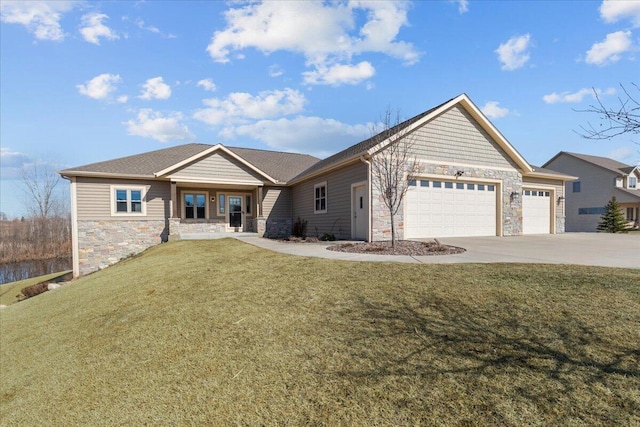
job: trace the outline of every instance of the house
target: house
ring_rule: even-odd
[[[615,196],[621,207],[630,226],[638,227],[638,223],[640,216],[640,167],[628,165],[609,158],[566,152],[559,152],[545,164],[545,166],[564,173],[579,176],[579,180],[566,184],[566,231],[595,232],[607,203]]]
[[[170,238],[179,238],[181,234],[199,232],[253,232],[266,237],[289,236],[295,220],[307,221],[308,234],[331,232],[339,239],[387,240],[391,237],[389,216],[372,181],[371,162],[383,155],[390,141],[372,137],[323,160],[306,155],[203,144],[188,144],[64,170],[59,173],[71,182],[74,275],[94,271]],[[407,177],[409,190],[396,218],[397,235],[401,239],[460,236],[509,236],[532,233],[562,233],[564,229],[564,184],[575,177],[530,165],[466,95],[462,94],[396,126],[392,130],[412,139],[416,165]]]

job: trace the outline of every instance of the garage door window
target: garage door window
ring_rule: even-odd
[[[442,184],[441,182],[437,181],[433,181],[433,187],[436,188],[441,188]]]
[[[475,188],[475,184],[467,184],[467,189],[470,190],[474,190]]]
[[[449,189],[453,188],[453,183],[451,182],[445,182],[445,188],[449,188]]]
[[[408,181],[408,185],[414,187],[415,187],[417,182],[416,181],[415,179],[409,179]]]
[[[429,187],[429,181],[427,180],[421,180],[420,182],[420,186],[423,187]]]

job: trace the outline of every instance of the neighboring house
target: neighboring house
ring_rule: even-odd
[[[371,162],[384,153],[389,141],[370,138],[323,160],[306,155],[202,144],[189,144],[64,170],[59,173],[71,181],[74,275],[86,274],[181,234],[199,232],[255,232],[266,237],[289,236],[294,221],[307,221],[308,234],[331,232],[339,239],[386,240],[390,238],[390,218],[372,181]],[[560,233],[564,231],[564,184],[575,177],[530,165],[467,97],[463,94],[396,126],[392,130],[412,139],[417,165],[407,177],[410,187],[404,202],[396,217],[397,236],[401,239],[459,236],[508,236],[532,233]]]
[[[595,232],[603,214],[607,203],[615,196],[621,207],[630,226],[638,227],[638,223],[640,216],[640,167],[628,165],[609,158],[566,152],[560,152],[545,164],[545,166],[564,173],[579,176],[579,180],[566,184],[566,231],[587,232]]]

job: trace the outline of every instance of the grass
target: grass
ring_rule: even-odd
[[[577,266],[506,264],[464,265],[432,265],[342,262],[277,254],[232,240],[171,242],[59,289],[8,307],[0,311],[0,425],[61,426],[84,425],[447,425],[640,425],[640,271]]]
[[[0,285],[0,305],[8,305],[20,301],[23,297],[21,294],[21,290],[26,287],[37,284],[53,280],[58,278],[61,276],[71,273],[71,270],[36,277],[14,282],[12,282]]]

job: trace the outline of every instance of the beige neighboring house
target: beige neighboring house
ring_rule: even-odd
[[[372,183],[371,162],[384,153],[390,141],[369,138],[323,160],[307,155],[202,144],[188,144],[68,169],[59,173],[71,182],[74,275],[85,274],[107,266],[156,244],[193,233],[225,233],[248,232],[267,237],[290,236],[295,221],[306,221],[308,235],[333,233],[337,238],[372,241],[390,239],[390,220],[380,196]],[[462,94],[400,124],[391,130],[412,139],[416,165],[407,176],[409,191],[396,217],[396,228],[399,239],[463,236],[510,236],[524,234],[564,232],[564,184],[575,177],[530,165],[466,95]]]
[[[566,184],[566,231],[579,232],[595,232],[603,214],[606,204],[615,196],[630,226],[638,227],[640,215],[640,167],[628,165],[609,158],[568,152],[560,152],[545,164],[545,166],[564,173],[579,176],[579,180]]]

